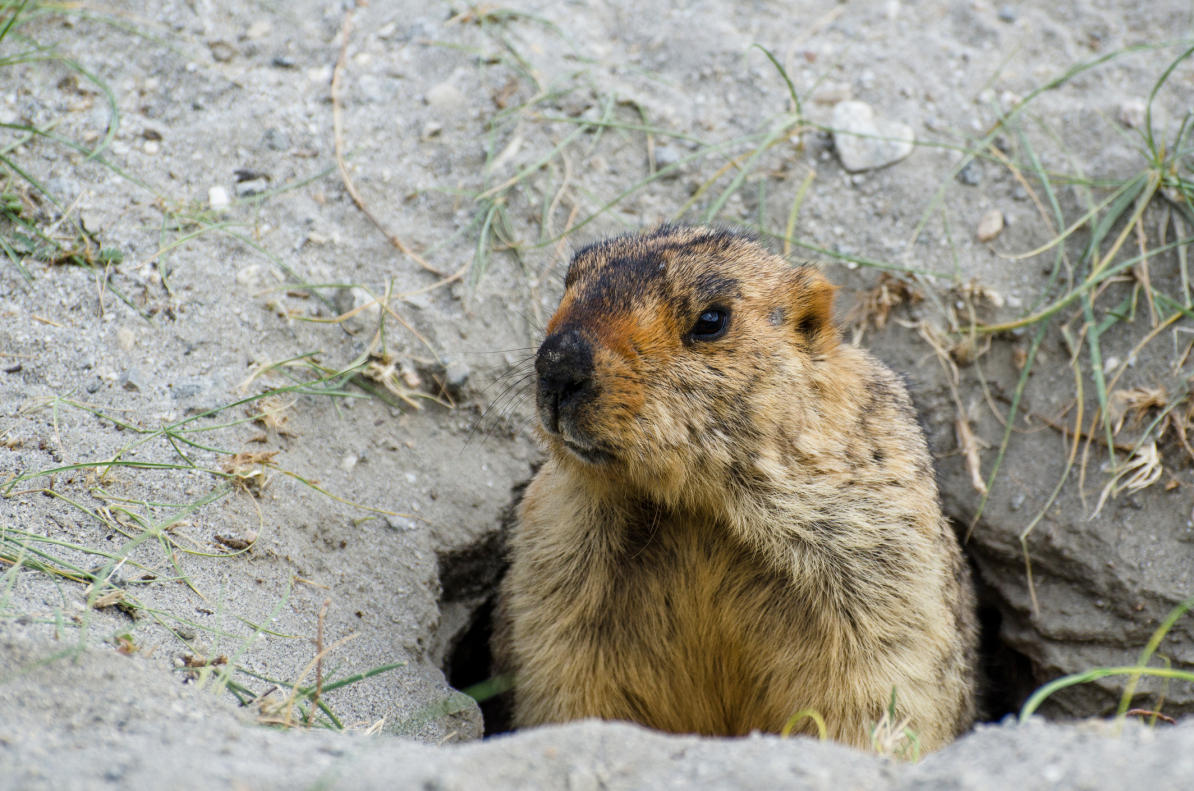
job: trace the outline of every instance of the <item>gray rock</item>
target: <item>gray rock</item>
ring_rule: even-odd
[[[125,389],[131,391],[147,391],[151,388],[149,381],[137,367],[131,367],[119,377],[119,384]]]
[[[403,297],[403,302],[408,305],[417,310],[426,310],[430,308],[432,303],[429,294],[417,294]]]
[[[231,44],[222,40],[208,42],[209,49],[214,60],[222,63],[231,61],[236,56],[237,52],[236,48]]]
[[[981,184],[984,173],[982,165],[978,160],[972,159],[957,173],[956,178],[960,183],[969,186],[976,186]]]
[[[683,158],[683,152],[671,145],[657,145],[654,152],[656,169],[663,170],[677,164]],[[674,169],[665,176],[668,178],[673,178],[679,176],[679,169]]]
[[[188,685],[142,656],[123,657],[111,650],[88,650],[76,661],[50,660],[55,644],[32,641],[27,625],[0,632],[0,659],[21,672],[0,688],[4,750],[0,758],[8,785],[21,789],[165,787],[184,789],[243,787],[276,789],[316,786],[335,789],[459,789],[588,788],[621,789],[860,788],[1046,791],[1057,788],[1190,788],[1194,782],[1194,722],[1151,730],[1131,721],[1119,728],[1104,723],[1060,725],[1037,720],[983,727],[918,763],[902,763],[814,739],[754,735],[737,739],[710,739],[662,734],[624,723],[588,721],[545,727],[490,740],[438,746],[390,736],[263,728],[252,724],[251,708],[237,709],[206,686]]]
[[[349,332],[355,334],[376,329],[380,318],[380,306],[365,288],[358,287],[339,290],[334,298],[335,307],[343,314],[353,313],[341,322]]]
[[[448,387],[458,390],[466,384],[470,375],[470,369],[468,365],[462,361],[457,359],[450,359],[445,366],[445,382]]]
[[[74,198],[80,190],[77,180],[61,177],[55,177],[47,180],[45,183],[46,188],[49,193],[59,199],[68,202]]]
[[[885,167],[901,160],[912,153],[914,137],[911,127],[901,122],[879,117],[869,105],[856,101],[845,101],[835,105],[833,113],[834,143],[839,159],[846,170],[853,173]]]
[[[1009,4],[1007,4],[1000,7],[997,13],[999,20],[1009,24],[1016,21],[1018,13],[1016,7]]]
[[[1133,665],[1159,624],[1191,591],[1191,554],[1183,539],[1188,530],[1184,519],[1174,518],[1172,494],[1155,485],[1136,493],[1142,508],[1133,508],[1127,496],[1109,502],[1097,517],[1091,518],[1095,498],[1105,480],[1100,461],[1091,460],[1089,470],[1101,472],[1085,503],[1075,487],[1065,487],[1025,541],[1032,563],[1030,580],[1019,535],[1043,506],[1046,495],[1034,487],[1025,498],[1014,498],[1008,488],[1024,485],[1012,476],[997,479],[981,521],[974,528],[968,544],[982,576],[1002,610],[1001,638],[1030,660],[1034,670],[1028,685],[1095,668]],[[1112,676],[1065,689],[1051,697],[1041,711],[1051,716],[1096,716],[1115,710],[1125,685],[1124,676]],[[1058,481],[1065,467],[1065,456],[1056,452],[1056,435],[1024,434],[1007,447],[1003,470],[1025,470],[1030,463],[1036,479]],[[1194,713],[1194,684],[1175,681],[1165,686],[1158,679],[1142,678],[1135,705],[1152,709],[1163,696],[1162,711],[1171,716]],[[960,525],[971,525],[977,500],[960,465],[942,465],[939,478],[945,511]],[[1160,644],[1159,651],[1178,669],[1194,666],[1194,619],[1188,614],[1177,621]],[[1035,404],[1037,412],[1049,414],[1055,405]],[[1036,377],[1050,376],[1049,368],[1036,365]],[[983,436],[998,435],[994,424],[981,432]]]
[[[263,133],[262,143],[271,150],[278,151],[285,151],[290,149],[291,143],[289,136],[284,132],[276,127],[270,127]]]
[[[206,387],[206,381],[200,378],[187,378],[178,380],[171,384],[170,390],[171,396],[176,400],[184,400],[193,398],[203,392]]]

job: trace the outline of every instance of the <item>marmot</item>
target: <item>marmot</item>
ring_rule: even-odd
[[[916,733],[921,749],[938,749],[970,725],[974,717],[976,623],[972,585],[956,538],[941,511],[927,447],[903,383],[862,349],[841,342],[832,318],[833,286],[811,266],[793,267],[743,234],[700,227],[665,226],[592,244],[576,253],[566,274],[565,291],[536,355],[537,407],[548,458],[526,490],[510,540],[510,568],[501,589],[495,651],[514,674],[514,726],[522,727],[589,717],[632,721],[664,731],[716,735],[779,732],[795,713],[812,709],[821,715],[832,739],[867,748],[872,727],[887,713]],[[797,731],[813,733],[813,720],[805,719]]]

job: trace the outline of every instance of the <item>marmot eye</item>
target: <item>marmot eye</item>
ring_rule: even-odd
[[[710,308],[703,311],[690,331],[690,335],[693,340],[704,341],[711,341],[720,338],[727,330],[729,319],[729,311],[718,308]]]

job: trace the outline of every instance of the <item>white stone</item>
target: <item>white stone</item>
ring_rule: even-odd
[[[217,185],[209,188],[208,193],[209,204],[211,209],[218,211],[226,209],[230,206],[230,197],[226,188]]]
[[[271,23],[268,19],[260,19],[251,24],[246,31],[246,37],[251,40],[264,38],[270,33],[272,28]]]
[[[851,173],[881,168],[898,162],[912,153],[914,137],[911,127],[904,123],[877,116],[869,105],[856,101],[842,101],[834,107],[833,118],[834,140],[835,148],[844,168]]]
[[[466,102],[466,97],[458,88],[449,82],[443,82],[434,86],[427,91],[424,98],[427,104],[436,109],[446,111],[452,111],[462,107]]]

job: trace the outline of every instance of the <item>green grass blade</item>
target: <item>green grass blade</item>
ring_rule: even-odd
[[[1194,672],[1163,668],[1131,666],[1098,668],[1061,677],[1041,687],[1030,696],[1021,709],[1019,718],[1022,723],[1034,713],[1047,698],[1058,691],[1078,684],[1087,683],[1104,678],[1121,675],[1132,676],[1144,675],[1148,676],[1180,680],[1194,683]]]

